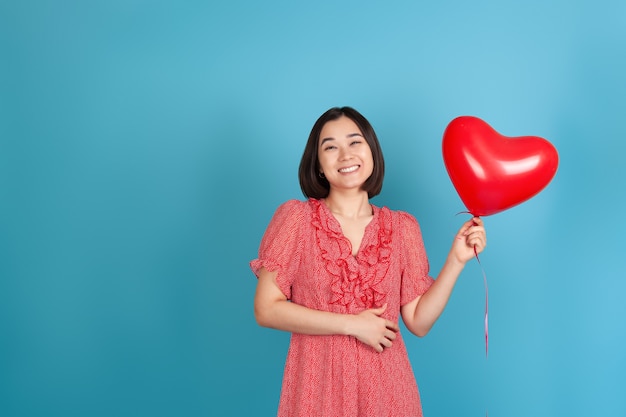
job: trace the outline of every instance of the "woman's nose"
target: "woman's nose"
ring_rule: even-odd
[[[340,148],[339,155],[340,160],[345,160],[350,158],[351,157],[351,153],[349,148],[345,148],[344,147]]]

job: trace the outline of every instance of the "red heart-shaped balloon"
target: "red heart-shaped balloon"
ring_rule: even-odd
[[[487,216],[510,208],[533,197],[549,184],[556,172],[558,165],[558,154],[554,146],[545,139],[533,136],[507,137],[500,134],[484,121],[476,117],[462,116],[451,121],[444,132],[442,145],[444,162],[451,180],[461,199],[470,213],[476,216]]]

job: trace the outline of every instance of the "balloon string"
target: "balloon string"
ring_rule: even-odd
[[[479,258],[476,246],[474,246],[474,253],[483,275],[484,286],[485,290],[485,304],[484,323],[485,345],[486,357],[488,357],[488,287],[486,274],[484,269]],[[471,212],[467,211],[457,213],[457,215],[462,214],[468,214],[473,215]],[[473,225],[476,225],[475,221]]]
[[[480,266],[482,271],[485,290],[485,303],[484,324],[485,344],[486,354],[486,358],[488,355],[488,287],[486,274],[484,269],[481,263],[475,245],[474,248],[474,253],[477,260]]]
[[[482,271],[485,290],[485,304],[484,325],[485,343],[486,359],[488,356],[488,288],[486,274],[480,261],[475,245],[474,248],[474,253],[477,260],[480,266]],[[488,413],[486,410],[486,417],[488,417]]]
[[[478,253],[475,244],[473,248],[474,250],[474,254],[481,269],[483,275],[483,279],[485,291],[485,302],[484,325],[485,345],[486,359],[488,356],[488,333],[489,335],[488,328],[488,287],[486,273],[478,255]],[[467,211],[457,213],[456,215],[465,213],[471,215],[473,214]],[[486,417],[488,417],[488,410],[486,410]],[[475,226],[477,224],[474,222]]]

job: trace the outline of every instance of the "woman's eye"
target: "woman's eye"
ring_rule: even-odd
[[[325,151],[334,149],[337,148],[333,145],[330,145],[324,148]]]
[[[362,142],[360,141],[355,141],[351,142],[351,145],[359,144]]]

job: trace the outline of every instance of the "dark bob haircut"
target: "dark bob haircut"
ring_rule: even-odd
[[[349,107],[334,107],[322,114],[315,123],[309,135],[299,167],[299,181],[303,194],[308,198],[320,199],[328,196],[330,189],[330,185],[326,178],[319,176],[319,161],[318,157],[319,139],[322,129],[327,122],[336,120],[344,116],[352,120],[359,128],[371,150],[374,164],[372,175],[364,182],[362,189],[368,192],[369,199],[379,194],[382,188],[384,173],[384,161],[382,151],[374,129],[366,118],[353,108]]]

